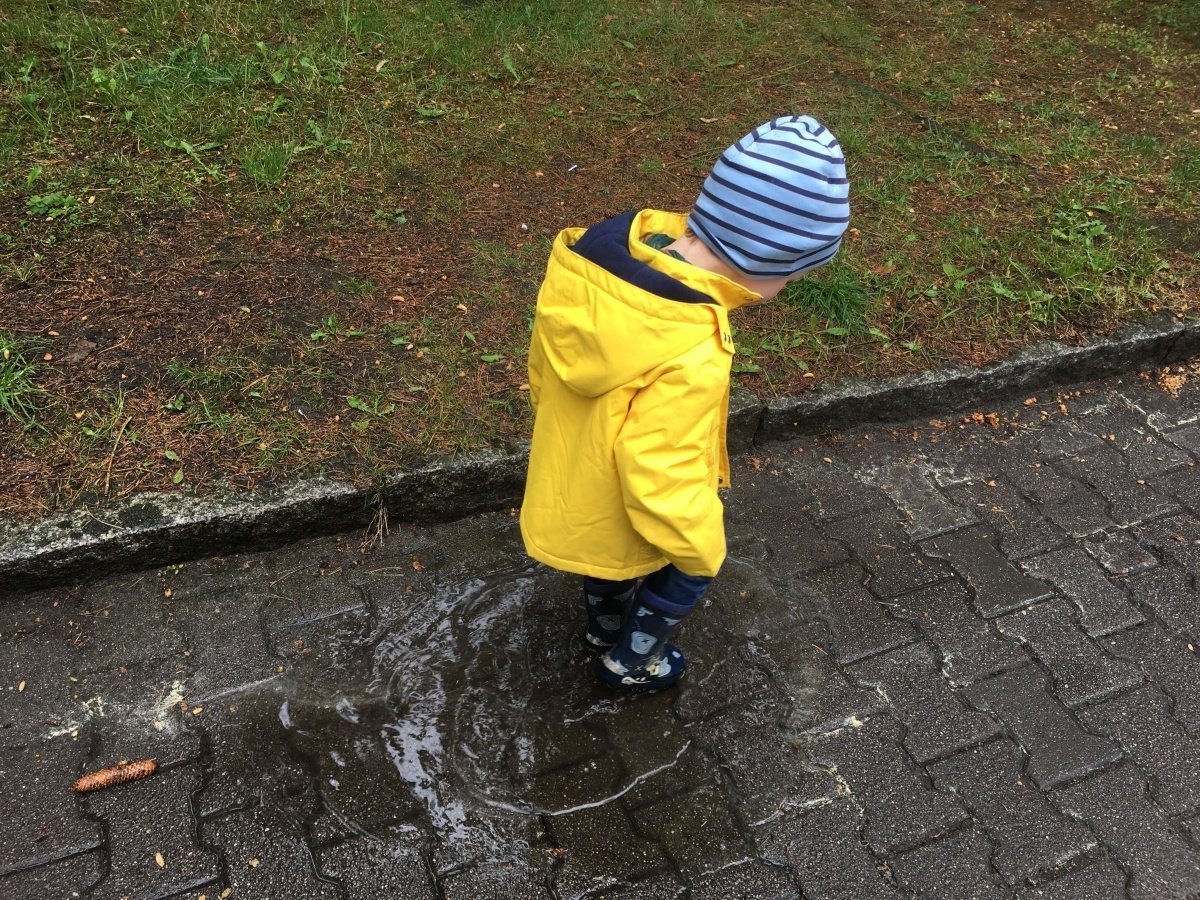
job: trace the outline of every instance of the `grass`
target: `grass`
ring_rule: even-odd
[[[234,0],[63,4],[14,0],[0,19],[0,168],[7,228],[0,235],[0,334],[9,353],[0,372],[0,460],[39,459],[37,471],[0,479],[0,493],[28,512],[69,505],[89,496],[228,479],[243,484],[317,471],[363,476],[422,457],[519,439],[529,428],[523,369],[531,312],[551,241],[558,230],[639,206],[686,209],[713,158],[752,126],[783,111],[814,112],[839,135],[850,162],[854,218],[841,257],[777,299],[737,315],[737,378],[766,395],[846,375],[893,374],[944,362],[983,363],[1033,340],[1109,330],[1158,308],[1194,309],[1200,175],[1194,98],[1200,86],[1200,14],[1187,3],[1084,0],[1067,21],[1027,15],[1022,4],[923,0],[899,18],[878,8],[816,0],[773,6],[741,0],[646,0],[573,6],[541,0],[468,4],[446,0]]]

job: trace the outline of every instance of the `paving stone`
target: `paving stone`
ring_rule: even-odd
[[[730,866],[717,872],[699,877],[691,882],[689,900],[728,900],[732,898],[753,898],[757,900],[801,900],[798,889],[784,869],[766,864],[758,860],[751,860],[742,864]]]
[[[1147,524],[1139,530],[1139,540],[1147,547],[1186,571],[1194,573],[1200,572],[1200,515],[1181,515]],[[1200,480],[1200,472],[1196,476]]]
[[[910,853],[900,856],[890,863],[899,883],[915,892],[916,896],[930,900],[1004,900],[1011,896],[1003,882],[989,867],[990,849],[984,837],[967,827]]]
[[[855,564],[844,564],[807,577],[802,582],[825,598],[827,605],[822,611],[828,617],[830,632],[830,649],[835,660],[842,665],[914,640],[915,636],[911,627],[888,616],[880,600],[862,585],[866,577]]]
[[[198,765],[190,765],[160,771],[151,777],[88,795],[85,804],[92,813],[103,818],[107,826],[106,846],[110,864],[109,872],[91,895],[96,898],[161,897],[217,883],[220,872],[217,854],[197,842],[195,822],[191,809],[191,795],[199,787],[201,775]]]
[[[1144,686],[1107,702],[1090,708],[1080,715],[1085,725],[1115,740],[1150,778],[1154,797],[1168,813],[1179,814],[1200,805],[1200,781],[1196,776],[1200,769],[1200,737],[1191,737],[1170,717],[1167,699],[1152,687]]]
[[[86,609],[72,591],[56,590],[33,594],[0,604],[0,749],[17,747],[42,738],[64,726],[81,726],[100,710],[77,710],[77,703],[72,699],[69,677],[87,667],[88,649],[91,632],[90,617],[80,614]]]
[[[634,810],[662,799],[687,793],[706,783],[715,782],[719,777],[717,768],[698,740],[694,740],[672,765],[651,777],[636,781],[622,797],[626,807]]]
[[[965,707],[942,672],[937,658],[927,645],[918,643],[882,654],[851,667],[848,673],[858,682],[878,686],[891,703],[896,717],[906,726],[903,743],[918,763],[923,763],[1000,734],[998,724],[988,716]]]
[[[1157,477],[1152,484],[1159,490],[1176,498],[1192,515],[1200,516],[1200,478],[1197,471],[1199,464],[1194,463],[1189,467],[1185,468]]]
[[[1126,876],[1117,865],[1107,856],[1090,862],[1083,867],[1034,887],[1028,887],[1017,893],[1017,900],[1126,900],[1125,888]]]
[[[1007,558],[1018,559],[1040,553],[1061,545],[1067,537],[1063,531],[1044,517],[1007,479],[1001,477],[984,481],[976,481],[949,488],[946,493],[953,503],[973,509],[977,517],[998,540],[1000,549]]]
[[[665,800],[637,811],[632,815],[640,833],[661,844],[673,860],[685,881],[690,882],[706,873],[749,860],[755,855],[741,832],[729,803],[716,785],[709,784],[699,788],[691,794]]]
[[[781,467],[799,487],[801,508],[819,523],[826,523],[861,515],[867,511],[884,509],[889,501],[881,491],[861,484],[840,464],[825,466],[819,462],[826,455],[821,448],[814,448],[803,455],[807,458],[801,463],[794,457],[780,463]]]
[[[789,479],[781,478],[777,470],[771,469],[772,474],[758,472],[751,480],[739,479],[737,497],[726,506],[726,530],[729,537],[744,532],[755,533],[764,520],[788,521],[788,528],[771,534],[771,539],[762,545],[763,555],[759,564],[767,568],[777,577],[783,578],[816,570],[845,560],[849,557],[846,548],[830,539],[806,518],[797,514],[797,486]],[[717,585],[718,589],[730,572],[727,567]],[[731,541],[730,557],[740,555]]]
[[[1131,440],[1123,450],[1128,462],[1130,474],[1136,479],[1150,479],[1156,476],[1188,465],[1192,460],[1192,455],[1149,433],[1144,433]]]
[[[816,807],[799,816],[790,816],[772,825],[759,842],[763,858],[776,865],[786,866],[793,871],[807,900],[898,900],[900,895],[884,877],[875,859],[865,847],[859,833],[861,825],[858,812],[847,802],[836,802]]]
[[[1011,885],[1042,872],[1047,872],[1096,846],[1096,840],[1082,825],[1063,815],[1048,802],[1043,794],[1024,779],[1021,773],[1022,754],[1017,746],[1005,739],[970,750],[930,766],[929,771],[936,786],[955,793],[970,811],[976,823],[986,831],[995,845],[991,862]]]
[[[945,581],[896,598],[889,603],[894,616],[915,625],[940,651],[946,673],[955,685],[967,684],[974,680],[1029,663],[1029,657],[1015,644],[999,637],[992,629],[970,606],[971,594],[956,581]]]
[[[1088,554],[1078,548],[1045,554],[1023,564],[1028,573],[1048,582],[1071,601],[1079,612],[1081,626],[1088,635],[1097,637],[1144,622],[1144,616],[1130,603],[1121,590],[1108,580]]]
[[[1095,434],[1082,428],[1074,422],[1060,419],[1051,419],[1032,432],[1034,441],[1040,455],[1052,459],[1060,458],[1067,455],[1077,455],[1103,445],[1103,440]]]
[[[1125,527],[1168,514],[1178,509],[1178,505],[1169,497],[1161,495],[1143,479],[1139,480],[1129,469],[1124,457],[1113,447],[1102,447],[1091,451],[1084,457],[1063,459],[1053,464],[1057,470],[1078,481],[1089,484],[1107,501],[1111,518],[1118,526]]]
[[[257,616],[259,601],[221,594],[199,594],[186,598],[172,598],[167,614],[169,620],[178,622],[188,641],[186,693],[191,701],[205,703],[276,677],[280,661],[273,656]]]
[[[1086,821],[1112,851],[1129,875],[1128,893],[1131,900],[1162,900],[1166,898],[1188,898],[1200,891],[1200,852],[1188,845],[1160,810],[1147,799],[1144,782],[1131,765],[1123,765],[1056,792],[1053,799],[1061,809]]]
[[[263,594],[258,594],[260,601],[258,608],[263,624],[270,630],[319,622],[330,617],[365,612],[367,601],[364,589],[356,587],[344,577],[301,573]]]
[[[99,852],[90,852],[72,856],[34,869],[23,870],[0,876],[0,896],[14,900],[41,900],[45,898],[77,898],[85,896],[87,890],[99,880],[104,870]]]
[[[966,818],[966,814],[950,796],[927,788],[920,772],[900,747],[901,728],[887,716],[876,716],[857,726],[850,727],[812,742],[808,749],[810,757],[816,765],[835,769],[864,810],[864,833],[868,844],[882,852],[897,852],[947,832]]]
[[[1066,601],[1058,600],[1022,610],[999,619],[997,625],[999,632],[1025,643],[1050,671],[1054,679],[1054,693],[1063,702],[1072,707],[1110,695],[1142,681],[1142,674],[1132,662],[1107,656],[1075,623],[1072,609]]]
[[[350,900],[377,900],[386,896],[390,900],[439,900],[439,894],[429,872],[429,867],[422,855],[423,838],[416,828],[410,826],[406,829],[389,829],[385,832],[373,831],[370,839],[358,839],[323,848],[319,854],[320,868],[323,873],[336,879],[345,887]]]
[[[1151,569],[1158,564],[1157,558],[1143,548],[1135,541],[1127,537],[1119,537],[1093,541],[1085,541],[1084,547],[1111,575],[1125,577]]]
[[[670,715],[666,694],[652,694],[635,698],[623,706],[619,717],[613,717],[604,723],[611,748],[621,758],[628,779],[645,777],[650,773],[673,765],[682,755],[689,742],[689,736],[680,722]]]
[[[84,670],[89,672],[131,665],[149,660],[175,656],[183,649],[184,635],[165,619],[163,590],[158,579],[153,573],[145,573],[100,583],[84,588],[81,600],[91,614],[92,630]]]
[[[911,541],[919,541],[975,523],[977,519],[969,508],[957,506],[950,502],[928,478],[907,464],[888,463],[872,476],[872,480],[885,492],[908,521],[905,528]]]
[[[1000,465],[1005,476],[1020,488],[1046,518],[1075,538],[1080,538],[1113,527],[1113,522],[1109,515],[1107,502],[1099,493],[1086,485],[1062,476],[1045,463],[1016,455],[1002,458]]]
[[[1044,675],[1031,666],[970,685],[964,692],[972,704],[992,713],[1010,729],[1030,755],[1027,771],[1040,788],[1048,789],[1083,776],[1115,761],[1120,755],[1117,747],[1105,739],[1085,733],[1070,716],[1064,707],[1047,693]]]
[[[1186,637],[1193,643],[1200,642],[1200,586],[1193,586],[1194,577],[1173,566],[1165,566],[1129,582],[1129,590],[1132,597],[1152,610],[1155,616],[1171,630]]]
[[[828,731],[845,726],[852,719],[862,719],[886,709],[888,704],[877,690],[864,688],[852,684],[838,667],[831,664],[824,669],[824,679],[819,688],[819,696],[811,715],[807,720],[795,722],[792,730],[797,733]]]
[[[830,537],[844,542],[870,574],[869,587],[874,594],[886,599],[943,579],[951,574],[945,564],[937,560],[926,558],[910,540],[894,516],[873,513],[827,525],[825,531]]]
[[[990,618],[1047,598],[1050,594],[1045,585],[1025,575],[997,551],[988,532],[981,528],[973,527],[937,538],[922,545],[929,554],[945,559],[968,581],[974,593],[974,602],[977,609],[985,618]]]
[[[604,891],[601,897],[618,897],[622,900],[681,900],[685,897],[694,897],[696,894],[688,894],[688,888],[670,873],[659,873],[650,877],[634,883]]]
[[[4,753],[0,758],[0,792],[4,797],[7,812],[0,820],[0,871],[37,866],[98,848],[101,838],[99,823],[86,819],[69,788],[71,781],[85,771],[87,752],[85,742],[65,736]]]
[[[658,847],[638,834],[623,807],[615,797],[621,782],[620,767],[613,758],[602,758],[541,777],[528,798],[551,812],[551,828],[558,847],[565,852],[555,878],[556,889],[568,895],[576,895],[591,890],[597,890],[648,875],[668,865]]]
[[[302,832],[298,833],[295,821],[282,809],[271,805],[229,814],[206,820],[201,825],[201,838],[206,845],[219,847],[225,859],[228,883],[233,897],[286,897],[290,900],[337,899],[341,894],[335,884],[322,878],[315,869],[313,853]]]
[[[732,709],[727,714],[694,727],[691,731],[696,743],[732,777],[734,799],[743,818],[752,825],[777,817],[781,811],[810,804],[834,796],[838,785],[828,773],[814,768],[808,761],[806,754],[776,724],[778,716],[763,717],[755,713]]]
[[[1172,714],[1190,733],[1200,731],[1200,659],[1186,640],[1177,636],[1154,624],[1149,624],[1104,638],[1101,643],[1113,652],[1134,662],[1172,699]]]
[[[1190,425],[1167,433],[1164,436],[1170,443],[1188,452],[1194,456],[1200,457],[1200,426]]]

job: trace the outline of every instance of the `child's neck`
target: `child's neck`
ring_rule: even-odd
[[[718,274],[767,299],[773,298],[790,278],[768,279],[752,279],[731,267],[719,257],[694,235],[684,234],[664,250],[674,250],[690,264]]]

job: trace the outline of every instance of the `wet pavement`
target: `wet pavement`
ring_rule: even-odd
[[[691,669],[677,689],[633,697],[599,686],[582,643],[578,581],[531,563],[521,551],[514,510],[437,527],[401,527],[366,549],[359,533],[10,598],[0,604],[0,886],[0,898],[676,898],[1053,898],[1057,900],[1200,897],[1200,378],[1193,372],[1176,380],[1115,379],[957,416],[769,445],[738,461],[727,510],[731,557],[707,601],[679,635]],[[152,777],[80,797],[69,786],[84,771],[149,756],[161,764]]]

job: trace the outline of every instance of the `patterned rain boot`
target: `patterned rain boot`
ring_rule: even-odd
[[[583,587],[584,601],[587,613],[587,627],[584,637],[585,642],[589,649],[598,654],[603,654],[614,646],[620,633],[624,612],[634,597],[637,587],[637,580],[613,581],[585,577]]]
[[[601,658],[599,672],[601,679],[610,685],[651,689],[661,689],[674,684],[683,673],[685,665],[683,654],[668,641],[690,609],[670,603],[652,593],[643,586],[624,622],[614,647]]]

